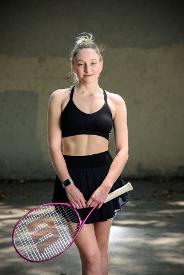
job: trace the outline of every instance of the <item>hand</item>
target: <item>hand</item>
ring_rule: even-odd
[[[77,209],[84,208],[86,208],[86,201],[83,195],[79,189],[74,185],[76,184],[71,184],[66,187],[65,188],[66,193],[69,200],[72,206]]]
[[[87,202],[87,207],[97,207],[99,209],[103,204],[108,195],[111,188],[112,187],[106,186],[101,184],[93,193]]]

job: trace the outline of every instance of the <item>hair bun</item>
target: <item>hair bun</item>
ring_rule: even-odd
[[[90,42],[94,42],[94,38],[93,34],[85,32],[83,32],[79,34],[76,38],[76,44],[78,44],[78,45],[83,43]]]
[[[81,33],[77,35],[75,39],[75,44],[71,52],[70,59],[71,63],[74,64],[74,60],[76,56],[82,48],[83,49],[93,49],[99,56],[100,60],[104,60],[103,59],[101,54],[102,53],[100,52],[104,50],[100,47],[100,49],[96,43],[96,42],[92,33],[84,32]]]

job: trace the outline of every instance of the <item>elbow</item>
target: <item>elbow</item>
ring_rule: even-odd
[[[126,162],[127,162],[129,157],[129,153],[128,150],[126,150],[122,149],[122,152],[123,158],[125,161]]]
[[[61,145],[55,144],[51,144],[53,145],[49,145],[48,148],[48,152],[49,154],[53,154],[53,153],[61,151]]]
[[[125,153],[125,160],[128,161],[129,155],[128,151],[126,152]]]
[[[48,154],[51,158],[53,155],[53,148],[52,147],[48,147]]]
[[[129,153],[127,148],[127,150],[123,149],[119,149],[121,150],[117,151],[117,154],[121,153],[121,155],[124,161],[127,162],[129,157]]]

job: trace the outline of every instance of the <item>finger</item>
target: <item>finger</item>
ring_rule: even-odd
[[[79,199],[75,201],[76,208],[79,209],[83,208],[83,205],[81,200]]]
[[[77,204],[78,208],[86,208],[86,202],[84,198],[83,199],[83,195],[80,199],[80,196],[76,201],[75,199],[75,204]]]
[[[78,204],[80,203],[75,203],[75,209],[80,209],[82,207]]]
[[[79,204],[75,203],[75,209],[80,209],[80,208]]]
[[[98,202],[93,200],[90,204],[89,208],[90,207],[97,207],[99,203]]]
[[[71,204],[74,209],[76,208],[76,207],[75,203],[72,202]]]
[[[77,201],[75,200],[71,200],[70,202],[73,208],[77,209],[79,206]]]
[[[79,200],[80,206],[82,208],[86,208],[86,201],[83,195],[82,195]]]
[[[88,207],[95,207],[99,204],[97,202],[93,201],[92,201],[88,203]]]
[[[92,199],[90,199],[88,200],[86,205],[88,206],[86,207],[90,207],[90,206],[92,202]]]
[[[85,202],[81,201],[79,202],[78,203],[79,209],[86,208],[86,206]]]
[[[97,208],[100,209],[98,208],[102,208],[100,207],[104,204],[102,203],[100,203]]]
[[[86,201],[85,200],[81,200],[81,205],[82,207],[80,208],[86,208],[87,206],[86,205]]]

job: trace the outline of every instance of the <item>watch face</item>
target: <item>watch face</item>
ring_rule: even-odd
[[[72,182],[70,181],[72,180],[68,179],[64,181],[63,180],[63,185],[66,187],[67,186]]]

